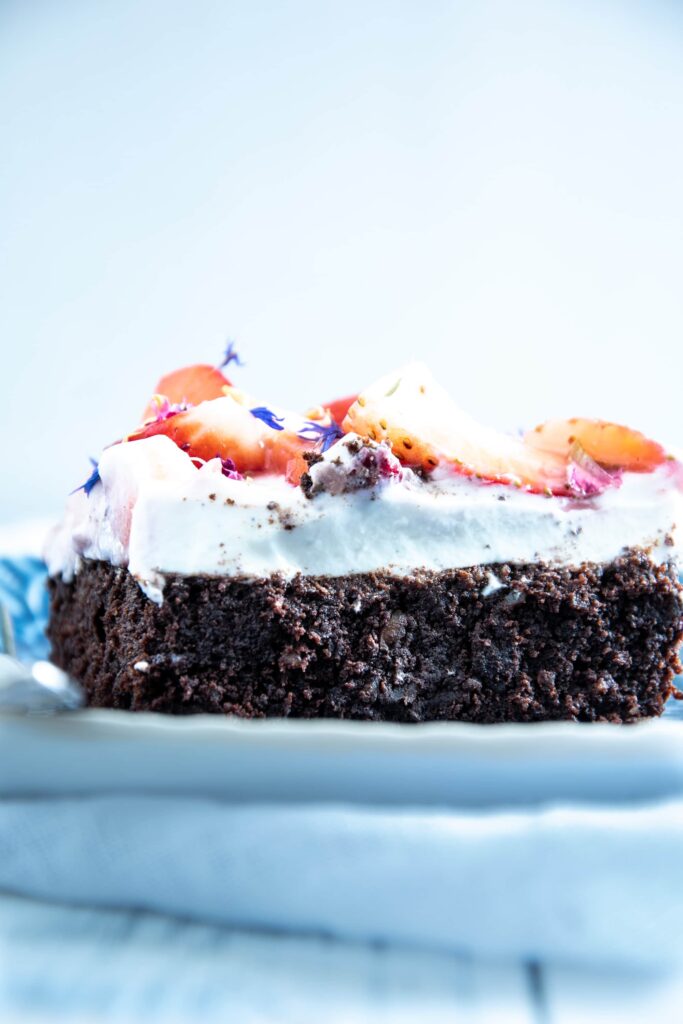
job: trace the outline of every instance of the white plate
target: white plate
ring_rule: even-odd
[[[490,806],[530,804],[559,800],[620,801],[683,795],[683,724],[670,717],[633,726],[581,725],[571,723],[483,726],[455,723],[404,725],[340,721],[270,720],[250,721],[202,716],[179,718],[148,713],[87,710],[54,717],[0,716],[0,795],[89,794],[116,791],[194,793],[238,800],[299,801],[324,800],[371,804]]]

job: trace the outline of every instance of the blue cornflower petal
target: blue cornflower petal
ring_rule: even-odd
[[[252,415],[263,422],[272,429],[280,431],[285,428],[281,425],[285,417],[279,417],[266,407],[256,407],[250,410]]]
[[[235,344],[233,341],[229,341],[225,350],[222,362],[218,365],[220,370],[228,366],[232,361],[238,366],[243,366],[244,364],[235,349]]]
[[[335,422],[325,425],[311,421],[308,421],[302,429],[297,433],[300,438],[314,442],[320,446],[320,451],[325,452],[338,440],[342,437],[344,433],[340,426]]]
[[[90,461],[93,468],[91,473],[87,480],[81,485],[73,490],[71,494],[77,493],[78,491],[83,490],[88,497],[97,483],[99,483],[101,478],[99,473],[98,462],[90,456]]]

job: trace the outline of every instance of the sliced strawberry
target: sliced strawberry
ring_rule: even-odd
[[[619,469],[635,472],[650,472],[667,460],[667,454],[663,447],[633,429],[606,421],[576,418],[565,420],[552,420],[538,426],[524,437],[527,444],[537,449],[566,457],[576,443],[599,465],[608,469]]]
[[[223,388],[231,386],[230,382],[218,368],[205,364],[196,364],[172,372],[162,377],[157,385],[155,397],[150,401],[143,414],[142,423],[155,419],[159,410],[158,396],[165,398],[173,405],[186,402],[193,406],[205,401],[222,397],[225,393]]]
[[[539,451],[521,440],[482,426],[458,408],[422,364],[412,364],[383,378],[361,394],[350,408],[342,424],[343,429],[377,441],[388,440],[395,454],[404,464],[430,471],[441,463],[464,475],[479,477],[492,482],[514,484],[537,492],[568,493],[566,459],[556,454]]]
[[[309,468],[309,464],[303,457],[303,453],[299,452],[292,458],[288,462],[285,472],[286,480],[295,486],[299,485],[302,475],[307,472]]]
[[[304,442],[297,435],[284,431],[266,441],[265,471],[271,473],[284,476],[293,485],[298,485],[302,474],[307,471],[308,465],[303,458],[303,452],[311,449],[310,442]]]
[[[272,432],[270,428],[252,415],[248,408],[236,401],[230,395],[205,402],[185,412],[180,412],[165,419],[148,423],[129,436],[128,441],[138,440],[158,435],[166,435],[191,456],[209,460],[217,456],[232,459],[240,473],[253,473],[262,471],[265,467],[266,457],[266,440]]]
[[[351,407],[357,399],[358,395],[352,395],[346,397],[333,400],[332,402],[324,403],[323,408],[327,410],[334,422],[341,424]]]
[[[313,441],[298,436],[297,431],[305,426],[306,421],[292,414],[280,417],[270,415],[277,428],[273,427],[250,411],[253,399],[232,388],[224,397],[205,402],[184,412],[179,412],[143,425],[126,439],[133,441],[160,435],[167,436],[190,456],[207,461],[218,456],[232,460],[238,472],[245,474],[268,473],[285,476],[292,484],[298,484],[301,474],[308,468],[302,453],[314,447]]]

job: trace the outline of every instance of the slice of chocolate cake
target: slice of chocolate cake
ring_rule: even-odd
[[[660,714],[673,690],[683,627],[677,539],[683,516],[683,467],[660,446],[632,429],[594,420],[551,421],[519,439],[482,427],[463,413],[421,365],[412,365],[387,376],[358,396],[312,410],[306,418],[257,404],[212,367],[192,367],[163,378],[138,430],[105,451],[88,483],[71,497],[64,520],[49,541],[52,658],[84,685],[91,705],[182,714],[202,712],[248,716],[336,717],[411,722],[451,719],[482,723],[562,719],[625,722]]]

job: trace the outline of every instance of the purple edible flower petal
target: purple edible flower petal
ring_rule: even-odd
[[[578,442],[574,442],[569,453],[567,471],[567,482],[571,491],[583,497],[591,497],[601,494],[610,487],[620,487],[622,480],[622,474],[620,470],[608,471],[593,459]]]
[[[674,484],[679,490],[683,491],[683,463],[675,458],[669,455],[667,464],[669,476],[672,478]]]
[[[227,478],[233,480],[244,480],[244,476],[237,470],[234,461],[230,458],[223,458],[219,455],[215,456],[220,459],[222,474]]]
[[[159,395],[152,398],[152,404],[155,405],[157,410],[154,422],[160,422],[165,421],[176,415],[187,411],[193,407],[186,399],[179,403],[170,403],[166,396]]]
[[[263,422],[272,429],[280,431],[285,428],[281,425],[284,420],[284,417],[279,417],[266,407],[256,407],[250,410],[252,415]]]
[[[87,497],[96,485],[101,480],[97,461],[90,456],[90,461],[93,468],[89,477],[83,484],[73,490],[70,494],[74,494],[82,490],[83,490]]]
[[[232,361],[238,366],[243,366],[244,364],[235,349],[235,344],[233,341],[229,341],[225,350],[222,362],[220,363],[218,368],[222,369],[228,366]]]
[[[303,439],[315,442],[319,446],[322,453],[326,452],[332,445],[344,435],[344,433],[340,426],[334,421],[327,425],[311,421],[307,421],[303,428],[297,432],[298,436]]]

